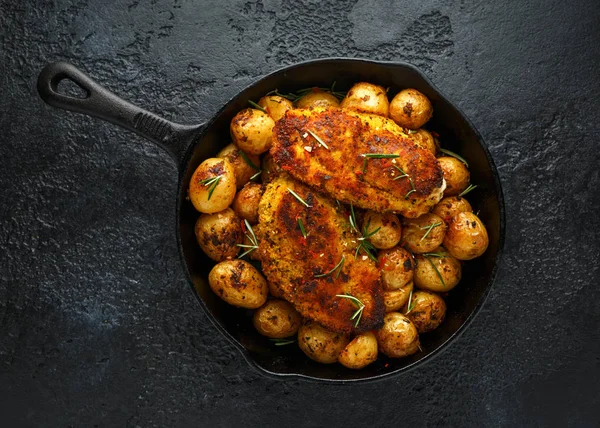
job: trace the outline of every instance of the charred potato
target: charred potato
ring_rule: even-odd
[[[382,249],[389,249],[397,245],[401,238],[402,233],[400,221],[396,215],[392,213],[380,213],[370,210],[365,213],[363,220],[363,227],[368,234],[377,231],[368,237],[375,248]]]
[[[289,100],[283,97],[275,95],[268,95],[263,97],[259,100],[258,105],[264,108],[272,119],[275,121],[277,121],[283,117],[287,111],[293,108],[293,103]]]
[[[259,156],[251,154],[243,153],[235,144],[231,143],[221,150],[216,157],[227,159],[233,167],[236,180],[236,188],[241,189],[260,169],[260,160]],[[243,158],[244,156],[248,159],[247,160]]]
[[[225,210],[212,214],[201,214],[198,218],[195,225],[195,234],[200,247],[207,256],[216,261],[221,261],[233,258],[238,254],[240,247],[237,245],[242,243],[243,236],[241,224],[241,220],[232,209],[226,208]]]
[[[263,158],[261,166],[262,166],[261,176],[261,180],[264,185],[268,183],[276,176],[283,172],[282,171],[281,167],[276,163],[270,153],[266,153]]]
[[[408,251],[401,247],[393,247],[395,248],[379,251],[377,257],[384,289],[389,290],[397,290],[402,288],[413,279],[413,275],[414,265],[412,256]]]
[[[318,362],[325,364],[330,364],[336,362],[340,354],[349,342],[348,336],[328,330],[319,324],[311,321],[306,321],[300,328],[298,332],[298,344],[301,350],[310,358]]]
[[[250,224],[254,224],[258,223],[258,205],[263,193],[263,188],[260,184],[254,183],[247,183],[236,195],[233,201],[232,208],[242,219],[246,219]]]
[[[451,255],[444,249],[440,247],[434,253],[420,254],[416,254],[417,264],[414,275],[414,285],[418,288],[435,292],[447,292],[456,286],[461,279],[462,269],[460,261]]]
[[[415,89],[405,89],[398,93],[391,101],[389,113],[391,118],[400,126],[410,129],[417,129],[422,127],[431,117],[433,113],[433,107],[429,99],[423,94]]]
[[[437,159],[443,172],[444,178],[446,181],[446,188],[444,191],[444,197],[458,195],[466,189],[470,180],[470,174],[464,163],[453,157],[445,156]]]
[[[249,263],[243,260],[236,259],[223,261],[214,266],[210,272],[208,278],[209,284],[214,293],[222,299],[233,306],[251,309],[256,309],[264,305],[267,299],[268,292],[267,283],[263,276]]]
[[[298,99],[295,103],[295,108],[325,107],[338,107],[340,104],[338,98],[329,92],[324,91],[320,89],[313,89],[305,95]]]
[[[230,126],[230,130],[233,141],[240,149],[247,153],[257,155],[268,151],[272,143],[272,131],[274,124],[273,119],[261,110],[248,108],[239,112],[232,120]]]
[[[343,350],[338,357],[338,361],[347,368],[354,369],[360,369],[372,363],[377,359],[378,351],[377,339],[372,332],[366,332],[356,336]]]
[[[354,85],[348,92],[346,96],[341,102],[340,107],[360,112],[373,114],[385,117],[388,117],[389,113],[389,102],[387,96],[386,91],[383,87],[369,83],[361,82]]]
[[[472,212],[472,208],[469,202],[465,199],[461,197],[455,196],[444,197],[438,204],[436,204],[433,209],[432,212],[440,217],[447,223],[451,220],[450,219],[459,213],[464,212]]]
[[[399,289],[393,290],[384,290],[383,294],[383,298],[386,312],[391,312],[400,310],[407,302],[409,300],[410,294],[413,290],[414,286],[412,280]]]
[[[408,249],[414,253],[422,253],[431,252],[442,244],[446,232],[447,226],[440,216],[430,213],[426,213],[417,218],[411,219],[405,219],[403,225],[402,242]]]
[[[436,155],[438,149],[438,145],[435,139],[430,132],[422,128],[421,128],[416,131],[417,132],[413,131],[409,133],[420,147],[429,151],[434,155]]]
[[[285,338],[296,334],[303,320],[300,315],[291,304],[284,300],[270,300],[254,312],[253,319],[253,323],[257,331],[262,335],[271,338]]]
[[[407,310],[406,316],[412,321],[419,333],[424,333],[429,332],[437,328],[444,320],[446,313],[446,305],[442,297],[437,294],[426,291],[415,291],[412,295],[410,306]]]
[[[385,315],[383,327],[375,333],[377,338],[379,348],[383,354],[391,358],[399,358],[414,354],[418,350],[420,345],[418,333],[414,324],[404,315],[397,312],[390,312]]]
[[[190,183],[188,191],[189,198],[196,210],[203,213],[214,213],[225,210],[232,202],[235,196],[236,188],[236,181],[234,169],[227,159],[209,158],[202,162],[197,168],[193,174]]]
[[[448,227],[448,231],[444,240],[444,245],[453,256],[460,260],[469,260],[481,256],[486,250],[489,244],[489,240],[486,228],[478,217],[471,212],[462,212],[454,216],[450,221]]]

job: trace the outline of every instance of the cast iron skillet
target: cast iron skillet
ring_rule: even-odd
[[[403,63],[380,62],[356,59],[335,58],[304,62],[284,68],[267,75],[245,89],[232,99],[206,124],[191,126],[176,124],[124,101],[101,86],[74,66],[62,61],[45,66],[38,79],[38,90],[42,99],[52,106],[98,117],[135,132],[159,145],[170,154],[179,167],[180,176],[176,204],[178,243],[185,271],[199,303],[216,326],[242,353],[250,365],[267,374],[282,377],[301,377],[315,380],[342,381],[373,380],[406,371],[438,353],[463,331],[483,304],[495,277],[504,241],[504,207],[499,178],[491,156],[481,137],[466,117],[436,89],[432,83],[414,66]],[[289,92],[312,86],[330,86],[334,80],[338,89],[347,89],[356,82],[365,81],[388,87],[391,95],[406,87],[416,88],[429,97],[434,107],[434,115],[427,127],[439,133],[444,147],[459,153],[469,161],[472,182],[480,186],[468,196],[488,230],[491,245],[483,256],[464,265],[462,282],[447,297],[448,312],[446,320],[437,330],[421,336],[423,352],[401,359],[390,359],[380,356],[377,362],[359,371],[351,371],[338,364],[324,365],[311,361],[295,346],[274,346],[270,341],[256,333],[251,323],[251,312],[229,306],[213,294],[207,282],[208,273],[214,263],[203,254],[195,240],[194,227],[198,214],[186,199],[189,180],[196,167],[206,158],[214,156],[229,140],[229,124],[235,114],[273,89]],[[74,82],[86,92],[82,99],[58,91],[58,83],[66,79]]]

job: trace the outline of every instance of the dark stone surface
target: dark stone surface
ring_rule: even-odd
[[[277,426],[297,425],[316,426],[598,426],[599,378],[600,183],[598,142],[600,138],[600,10],[596,0],[531,2],[377,1],[200,1],[0,0],[0,150],[2,165],[0,172],[0,410],[4,426]],[[325,385],[268,379],[255,372],[206,319],[182,274],[174,235],[176,168],[166,154],[135,136],[95,120],[49,108],[36,97],[35,80],[44,64],[61,58],[73,62],[121,95],[169,118],[191,123],[207,120],[229,97],[258,77],[285,64],[330,55],[413,61],[471,118],[487,142],[499,168],[506,198],[508,223],[506,252],[496,284],[484,309],[464,335],[440,357],[412,372],[378,383],[362,385]]]

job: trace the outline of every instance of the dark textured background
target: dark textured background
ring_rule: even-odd
[[[600,249],[599,145],[600,139],[600,8],[597,1],[406,1],[279,1],[93,0],[22,1],[0,0],[0,221],[0,415],[2,426],[258,426],[317,425],[380,426],[597,426],[600,404],[599,269]],[[409,61],[417,65],[471,118],[487,142],[500,171],[507,204],[507,250],[488,303],[465,334],[441,356],[407,374],[378,383],[362,385],[327,385],[267,379],[253,370],[208,321],[195,300],[181,270],[174,231],[177,172],[168,155],[135,136],[98,121],[46,107],[36,95],[35,80],[44,64],[61,58],[71,61],[126,98],[175,120],[192,123],[206,120],[231,96],[258,77],[292,62],[327,56],[346,56]]]

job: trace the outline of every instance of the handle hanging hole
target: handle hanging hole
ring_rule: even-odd
[[[89,92],[74,81],[68,78],[63,78],[58,82],[56,90],[59,94],[73,98],[81,99],[85,99],[91,96]]]

